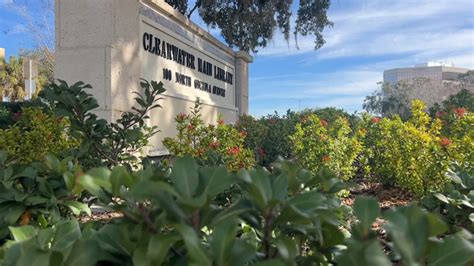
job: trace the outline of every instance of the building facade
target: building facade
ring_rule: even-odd
[[[434,103],[439,103],[447,99],[450,95],[455,94],[463,88],[458,80],[459,75],[467,73],[471,69],[456,67],[452,64],[434,63],[431,62],[413,67],[389,69],[384,71],[383,76],[383,81],[393,86],[402,83],[405,88],[409,89],[408,94],[411,99],[421,99],[431,107]],[[466,87],[474,93],[474,87]]]

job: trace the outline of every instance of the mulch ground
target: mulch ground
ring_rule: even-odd
[[[384,187],[382,184],[368,181],[366,180],[357,180],[355,186],[350,189],[351,195],[347,198],[342,199],[343,204],[347,205],[352,206],[356,196],[363,195],[377,198],[379,202],[381,209],[387,209],[391,207],[401,206],[406,205],[410,203],[414,200],[414,196],[408,192],[395,187]]]
[[[94,211],[91,216],[87,216],[85,215],[80,217],[79,219],[80,223],[97,222],[104,223],[104,224],[115,218],[123,217],[123,214],[118,212],[98,212],[94,213]]]
[[[414,201],[415,197],[410,193],[399,188],[393,187],[384,187],[382,184],[360,179],[360,180],[355,181],[356,185],[350,189],[350,196],[342,199],[342,203],[346,205],[352,206],[356,197],[359,195],[370,196],[378,199],[381,210],[385,210],[394,207],[407,205]],[[384,250],[388,255],[391,251],[391,247],[387,243],[389,239],[387,234],[383,227],[386,221],[378,217],[373,224],[372,229],[377,232],[378,239]]]

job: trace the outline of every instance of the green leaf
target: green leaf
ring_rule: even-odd
[[[18,203],[14,202],[8,202],[0,204],[0,213],[3,217],[3,220],[8,224],[15,224],[24,212],[26,208],[23,204]],[[0,220],[1,222],[1,217]]]
[[[154,198],[158,203],[160,207],[164,210],[170,220],[175,221],[181,221],[185,219],[186,215],[184,212],[178,205],[170,194],[166,192],[160,192],[162,193],[157,193]]]
[[[0,150],[0,164],[4,164],[7,158],[7,154],[6,151],[2,150]]]
[[[100,198],[104,197],[103,189],[111,194],[112,186],[110,181],[110,177],[111,171],[105,168],[96,168],[91,170],[86,174],[79,177],[79,181],[80,185],[84,187],[88,192],[95,196]]]
[[[428,258],[428,265],[438,266],[451,265],[465,265],[474,259],[474,244],[465,239],[458,236],[453,235],[445,238],[445,240],[434,248]]]
[[[241,199],[226,209],[220,212],[214,217],[213,217],[211,225],[215,225],[223,222],[229,219],[230,220],[234,219],[240,215],[248,213],[253,209],[247,201]]]
[[[396,249],[406,264],[412,264],[416,263],[425,255],[424,253],[428,244],[428,238],[434,234],[442,231],[442,224],[435,220],[435,216],[432,216],[420,208],[413,204],[408,206],[401,207],[387,211],[384,216],[387,220],[385,228],[393,240]]]
[[[388,266],[392,265],[392,264],[382,250],[380,245],[377,240],[370,240],[372,241],[357,242],[349,244],[346,250],[342,252],[341,256],[337,258],[338,265],[364,266]]]
[[[133,197],[138,200],[148,200],[153,199],[157,196],[158,192],[164,192],[168,193],[173,196],[177,197],[179,195],[172,186],[165,182],[159,181],[144,180],[141,181],[131,188],[130,192]]]
[[[288,261],[294,261],[298,253],[298,250],[296,242],[292,239],[288,237],[284,236],[281,236],[277,239],[276,244],[279,253],[282,258]]]
[[[287,202],[284,206],[281,213],[276,222],[301,222],[305,223],[315,215],[316,210],[321,207],[321,205],[327,198],[318,191],[312,190],[314,191],[307,191],[292,197]]]
[[[363,229],[365,236],[371,229],[372,224],[379,215],[380,211],[379,204],[376,199],[362,196],[358,196],[355,200],[354,205],[354,212],[358,219]]]
[[[427,213],[426,215],[428,223],[428,228],[429,236],[437,236],[441,234],[442,234],[448,230],[448,226],[446,224],[441,218],[436,215],[431,213]]]
[[[282,261],[278,259],[271,259],[273,260],[268,260],[255,263],[254,266],[285,266],[286,264]]]
[[[288,175],[282,173],[275,178],[274,177],[272,186],[273,194],[273,199],[282,200],[286,199],[288,196]]]
[[[169,250],[176,242],[180,240],[179,236],[175,234],[169,235],[155,235],[150,238],[147,251],[147,256],[154,265],[162,265],[166,258]]]
[[[193,229],[189,226],[184,224],[175,224],[174,226],[181,235],[184,240],[187,252],[189,257],[191,261],[200,265],[212,265],[212,264],[204,250],[197,235]]]
[[[248,185],[248,192],[253,201],[258,205],[261,210],[265,209],[268,203],[272,198],[272,189],[270,178],[270,174],[266,171],[261,168],[256,170],[251,171],[250,174],[251,181]]]
[[[132,186],[134,182],[133,178],[128,171],[125,166],[116,166],[112,171],[110,179],[112,187],[112,191],[113,195],[118,195],[121,187],[123,186],[127,188],[132,187]]]
[[[210,243],[213,254],[214,262],[218,265],[225,265],[228,259],[229,259],[230,253],[232,249],[233,243],[236,238],[236,220],[225,222],[215,227],[211,237]]]
[[[64,180],[68,191],[72,191],[74,187],[75,183],[75,177],[73,173],[69,172],[65,172],[64,174],[63,172],[63,178]]]
[[[98,261],[106,261],[107,255],[101,248],[97,242],[93,239],[88,238],[86,239],[81,239],[77,241],[74,245],[72,250],[63,265],[73,266],[96,265]]]
[[[58,171],[60,166],[60,162],[58,158],[52,155],[47,155],[45,158],[45,162],[49,169],[50,169],[56,172]]]
[[[322,246],[325,248],[331,248],[337,245],[339,245],[343,244],[345,240],[345,236],[338,226],[333,225],[328,223],[324,223],[321,228],[322,232],[323,240]]]
[[[19,242],[27,240],[37,235],[37,231],[36,231],[35,227],[34,227],[30,225],[27,225],[19,227],[14,227],[10,226],[9,229],[14,239]]]
[[[209,196],[214,197],[222,193],[227,189],[231,187],[231,185],[235,183],[235,177],[229,173],[225,167],[201,167],[199,170],[199,174],[203,179],[207,181],[206,191]]]
[[[176,159],[171,173],[170,178],[173,183],[174,188],[184,197],[189,199],[192,198],[198,185],[198,168],[197,164],[194,159],[188,156]]]
[[[69,248],[81,237],[81,233],[80,229],[79,224],[76,220],[71,220],[57,225],[56,235],[51,247],[52,250],[61,252]]]
[[[16,258],[15,265],[20,266],[37,266],[50,265],[54,265],[52,259],[52,253],[48,251],[43,251],[35,249],[32,247],[28,245],[28,247],[24,248],[28,251],[22,250],[20,257]]]
[[[54,228],[52,227],[50,227],[43,230],[40,230],[38,234],[37,241],[40,247],[40,248],[44,250],[49,249],[49,245],[53,239],[55,232]]]
[[[133,251],[136,247],[136,237],[134,242],[132,241],[131,236],[135,228],[126,224],[122,223],[123,224],[108,224],[100,228],[95,239],[99,242],[101,249],[109,253],[115,254],[119,254],[124,257],[131,257]],[[120,262],[120,257],[115,256],[119,262]]]
[[[256,247],[248,243],[248,241],[244,241],[243,239],[236,239],[233,244],[232,246],[231,255],[228,259],[227,262],[232,266],[250,265],[250,262],[254,260],[257,251]]]
[[[78,216],[82,212],[86,213],[89,216],[91,216],[91,211],[87,204],[76,201],[65,201],[63,204],[67,206],[73,213],[74,215]]]
[[[435,193],[432,195],[441,201],[447,204],[449,204],[450,203],[448,198],[444,195],[440,193]]]

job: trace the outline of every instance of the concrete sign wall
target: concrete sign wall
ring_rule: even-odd
[[[56,0],[56,78],[63,79],[71,83],[78,81],[89,83],[94,87],[93,94],[99,100],[100,108],[97,113],[110,121],[120,117],[121,112],[129,110],[134,104],[132,91],[139,91],[139,79],[162,81],[167,89],[164,100],[159,103],[164,107],[150,112],[150,124],[158,126],[161,131],[151,141],[151,146],[147,153],[153,156],[167,154],[161,143],[163,137],[176,135],[174,117],[181,112],[188,112],[198,96],[203,103],[203,117],[206,122],[215,122],[220,113],[228,124],[235,122],[238,116],[248,112],[248,65],[253,58],[244,52],[235,52],[190,21],[161,0],[123,0],[119,1],[105,0]]]

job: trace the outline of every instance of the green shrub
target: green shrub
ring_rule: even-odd
[[[412,102],[411,116],[407,122],[403,122],[399,117],[389,118],[365,117],[365,129],[366,133],[364,155],[366,162],[366,170],[376,179],[387,185],[394,185],[406,189],[419,196],[426,195],[430,190],[440,190],[447,181],[445,174],[451,162],[449,154],[452,150],[451,140],[441,136],[441,121],[437,119],[431,119],[425,111],[426,105],[420,101],[416,100]]]
[[[354,204],[354,212],[359,222],[352,226],[352,236],[346,243],[347,247],[337,259],[338,265],[355,265],[359,266],[372,265],[376,266],[405,265],[471,265],[474,261],[474,238],[467,232],[460,232],[454,235],[443,235],[442,239],[437,237],[446,233],[448,228],[444,222],[436,215],[420,208],[413,204],[390,209],[380,214],[380,209],[377,200],[364,197],[357,197]],[[386,222],[383,228],[387,232],[389,243],[385,242],[387,248],[391,249],[389,258],[382,249],[376,232],[371,229],[377,217],[382,217]]]
[[[357,126],[358,120],[355,115],[350,115],[342,110],[334,108],[323,108],[321,109],[308,109],[300,112],[296,112],[288,110],[286,114],[280,115],[277,113],[265,116],[259,119],[254,118],[246,115],[242,116],[236,124],[236,128],[247,133],[245,140],[245,147],[253,151],[257,159],[258,164],[264,166],[269,166],[279,157],[289,159],[294,157],[292,143],[288,141],[290,136],[294,134],[295,130],[296,124],[307,118],[310,114],[314,114],[330,123],[334,122],[338,117],[343,117],[348,119],[352,127]]]
[[[55,224],[62,220],[66,219],[73,214],[78,215],[82,212],[90,214],[90,210],[86,204],[76,201],[83,189],[75,182],[77,175],[82,174],[82,170],[74,163],[72,158],[65,159],[61,161],[52,156],[47,156],[43,162],[39,163],[34,163],[27,166],[7,164],[7,156],[5,152],[0,151],[0,244],[9,234],[8,227],[12,226],[27,225],[44,228]]]
[[[438,213],[444,217],[447,224],[451,226],[452,231],[457,231],[459,227],[465,228],[474,233],[474,170],[468,170],[458,165],[454,165],[454,171],[449,171],[448,176],[451,182],[445,185],[445,186],[441,192],[431,193],[421,200],[422,206],[431,211]]]
[[[152,168],[136,172],[129,172],[122,166],[110,170],[103,168],[88,172],[78,178],[78,182],[103,203],[123,213],[124,217],[111,222],[96,230],[86,229],[81,232],[78,224],[72,221],[59,224],[52,228],[40,231],[30,227],[12,228],[12,234],[18,241],[9,244],[4,257],[4,265],[29,264],[40,259],[47,265],[55,260],[55,265],[94,265],[98,263],[128,265],[190,265],[243,265],[264,261],[278,263],[296,263],[304,265],[310,262],[321,264],[334,260],[334,250],[344,242],[344,235],[337,226],[342,225],[344,210],[335,195],[344,185],[331,174],[325,171],[313,176],[288,162],[279,163],[271,173],[263,169],[242,170],[238,173],[227,172],[226,167],[212,167],[200,166],[190,157],[176,159],[172,169],[168,171]],[[227,191],[232,187],[238,187],[242,189],[229,197],[230,203],[221,206],[215,200],[217,196]],[[318,189],[311,189],[315,184],[322,184]],[[19,240],[20,232],[24,233]]]
[[[280,156],[287,159],[292,157],[291,145],[288,140],[289,136],[294,132],[294,128],[297,120],[297,115],[295,113],[288,111],[286,115],[281,116],[277,114],[268,115],[259,119],[256,119],[250,116],[242,116],[236,124],[236,128],[240,131],[246,132],[245,147],[252,150],[256,157],[259,165],[268,166],[276,160]]]
[[[0,129],[6,129],[13,125],[17,120],[18,114],[21,114],[24,108],[40,108],[47,113],[48,109],[47,106],[42,102],[37,99],[32,101],[14,102],[2,102],[0,105]]]
[[[239,131],[231,125],[226,125],[220,117],[215,125],[205,125],[201,117],[201,104],[198,98],[190,114],[181,113],[175,118],[178,135],[174,138],[165,138],[163,142],[164,146],[174,155],[180,157],[186,155],[190,155],[197,159],[201,164],[210,165],[226,165],[229,170],[237,170],[243,168],[249,168],[255,165],[255,160],[252,152],[244,147],[245,132]]]
[[[389,265],[393,263],[407,265],[463,265],[471,263],[474,258],[474,241],[469,234],[443,235],[448,228],[438,217],[413,205],[387,210],[381,216],[377,200],[357,197],[354,206],[354,212],[358,220],[349,231],[350,239],[346,238],[344,231],[346,212],[336,195],[344,186],[339,179],[325,169],[314,175],[289,162],[278,162],[271,173],[262,168],[240,171],[236,173],[227,172],[224,166],[216,167],[199,166],[191,157],[177,158],[171,170],[153,166],[148,169],[132,172],[121,166],[112,169],[102,168],[92,170],[77,178],[78,183],[102,203],[125,215],[96,229],[90,226],[81,227],[75,220],[65,221],[41,230],[32,226],[9,227],[14,240],[3,246],[0,258],[1,265],[32,265],[35,261],[47,265],[103,265],[269,265]],[[387,222],[384,228],[390,237],[386,241],[392,255],[390,259],[381,249],[376,232],[372,231],[372,223],[379,217],[383,217]],[[216,200],[220,194],[226,194],[231,187],[239,188],[229,198],[229,203],[219,204]]]
[[[450,154],[456,162],[466,169],[474,169],[474,115],[473,111],[468,113],[465,109],[459,108],[455,110],[455,119],[449,125],[449,130],[445,130],[452,141],[453,146],[452,150]]]
[[[57,155],[70,149],[77,145],[77,141],[70,137],[69,124],[68,120],[43,111],[39,108],[35,107],[28,107],[23,109],[21,113],[16,113],[15,118],[16,122],[7,129],[0,129],[0,150],[6,151],[9,162],[25,164],[36,161],[42,161],[47,154],[53,154]]]
[[[145,122],[149,118],[148,114],[151,109],[162,107],[156,102],[161,99],[157,97],[164,92],[163,84],[152,81],[141,80],[140,86],[144,93],[134,92],[137,105],[130,111],[123,112],[121,116],[117,121],[111,123],[97,117],[93,110],[99,106],[96,100],[85,90],[93,88],[81,82],[76,83],[70,87],[65,81],[51,84],[42,90],[39,96],[50,104],[52,109],[57,115],[66,117],[70,122],[71,129],[69,132],[72,136],[80,141],[80,145],[70,153],[85,167],[124,165],[131,167],[138,166],[138,160],[142,150],[148,143],[149,138],[157,132],[156,126],[148,127]]]
[[[331,123],[324,120],[315,115],[310,115],[301,122],[297,124],[295,133],[290,137],[294,153],[302,166],[308,169],[313,173],[317,173],[322,167],[327,167],[335,172],[338,176],[344,180],[348,180],[354,175],[356,168],[354,164],[355,159],[361,151],[362,145],[359,139],[361,133],[358,131],[355,135],[350,127],[347,119],[340,117]]]

